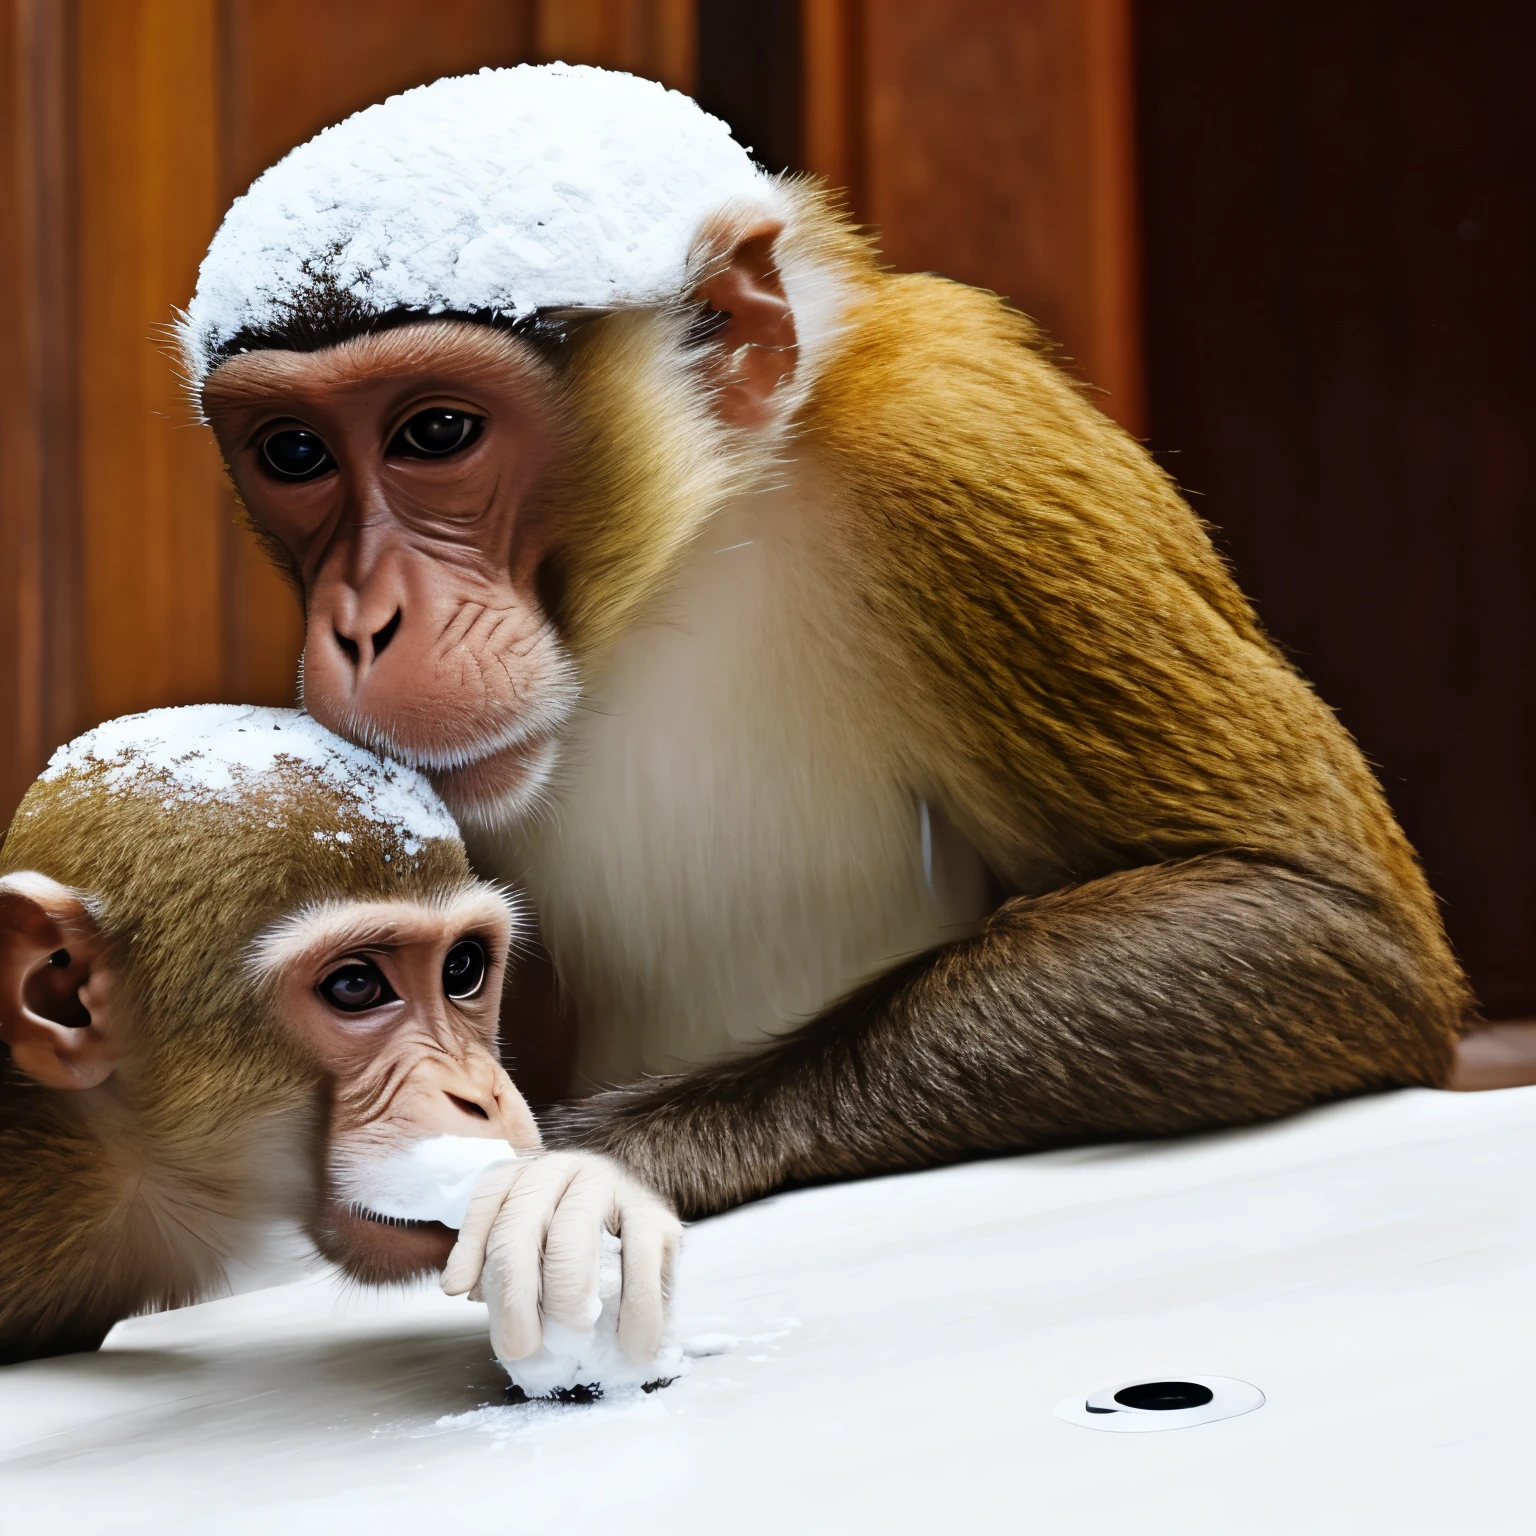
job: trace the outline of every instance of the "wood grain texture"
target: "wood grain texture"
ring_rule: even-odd
[[[37,448],[38,418],[37,245],[39,217],[35,161],[36,144],[30,6],[23,0],[5,0],[0,7],[0,289],[17,300],[0,308],[0,354],[12,361],[0,374],[0,565],[0,718],[11,728],[0,737],[0,800],[13,805],[35,771],[41,748],[39,689],[42,674],[41,463]]]
[[[802,16],[803,84],[802,158],[805,167],[846,193],[851,207],[862,216],[866,198],[864,162],[867,147],[864,39],[866,20],[864,0],[804,0]]]
[[[1529,169],[1536,138],[1536,8],[1492,0],[1297,6],[1278,0],[1224,8],[1196,0],[1145,0],[1137,12],[1153,444],[1211,521],[1268,627],[1289,648],[1367,751],[1445,906],[1446,924],[1487,1010],[1497,1018],[1536,1014],[1536,379],[1536,194]]]
[[[691,93],[694,84],[697,44],[694,0],[534,0],[534,39],[532,56],[539,60],[598,65],[656,79],[672,88]]]
[[[78,19],[80,342],[78,354],[85,683],[80,724],[151,706],[218,699],[223,691],[220,540],[221,479],[209,434],[197,425],[174,372],[164,327],[192,290],[198,262],[222,212],[218,149],[216,0],[79,0]]]
[[[10,296],[0,316],[0,537],[0,825],[55,743],[72,728],[77,711],[78,639],[75,564],[78,552],[78,507],[70,417],[74,401],[70,345],[75,334],[72,229],[71,13],[68,7],[41,0],[4,0],[0,5],[0,291]]]
[[[878,229],[887,258],[900,270],[929,270],[999,292],[1036,319],[1062,348],[1062,360],[1099,389],[1102,406],[1135,433],[1144,429],[1138,300],[1129,0],[954,0],[943,6],[895,0],[872,7],[859,0],[805,0],[807,166],[835,182],[850,181],[854,211]]]

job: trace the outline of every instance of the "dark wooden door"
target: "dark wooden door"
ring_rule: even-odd
[[[1144,0],[1135,10],[1150,432],[1156,450],[1213,525],[1270,629],[1300,662],[1373,759],[1443,901],[1450,932],[1492,1017],[1536,1013],[1536,228],[1536,5],[1468,0],[1333,0],[1323,5],[1284,0]]]

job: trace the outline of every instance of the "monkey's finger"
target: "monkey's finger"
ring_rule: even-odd
[[[647,1192],[636,1199],[620,1198],[618,1214],[622,1244],[622,1287],[617,1335],[621,1350],[633,1361],[649,1360],[659,1350],[665,1326],[673,1272],[681,1238],[681,1226],[674,1214]]]
[[[587,1165],[572,1179],[553,1216],[544,1248],[541,1305],[542,1316],[581,1332],[593,1326],[600,1312],[599,1273],[605,1219],[612,1205],[612,1185],[605,1169]]]
[[[507,1361],[521,1360],[538,1349],[543,1339],[539,1306],[542,1271],[541,1257],[554,1213],[577,1171],[574,1160],[542,1158],[530,1163],[508,1192],[488,1238],[481,1284],[491,1313],[491,1339],[498,1358]]]
[[[477,1183],[455,1245],[450,1253],[441,1277],[442,1288],[449,1296],[470,1293],[477,1285],[483,1268],[488,1238],[506,1195],[527,1165],[520,1162],[494,1164],[485,1171]]]

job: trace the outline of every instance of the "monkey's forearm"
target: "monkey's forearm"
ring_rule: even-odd
[[[1124,872],[1047,896],[1009,902],[979,937],[904,963],[757,1055],[597,1096],[562,1112],[551,1140],[611,1151],[668,1194],[687,1217],[706,1214],[785,1185],[920,1167],[971,1156],[1099,1137],[1164,1134],[1272,1117],[1328,1097],[1399,1084],[1437,1083],[1446,1076],[1467,1003],[1457,975],[1443,975],[1363,899],[1259,861],[1221,855]]]

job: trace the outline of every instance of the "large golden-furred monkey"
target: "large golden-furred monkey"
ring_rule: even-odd
[[[550,1122],[554,1140],[613,1153],[694,1216],[785,1186],[1087,1138],[1171,1133],[1279,1115],[1323,1098],[1445,1079],[1471,1003],[1424,877],[1357,747],[1259,626],[1196,518],[1147,455],[1051,364],[1031,323],[992,295],[931,276],[893,276],[815,185],[769,177],[693,102],[624,75],[553,65],[443,80],[364,111],[291,153],[235,204],[212,244],[182,328],[188,372],[255,530],[304,596],[303,703],[320,722],[426,772],[466,830],[480,868],[526,888],[578,1034],[571,1091],[590,1094]]]

